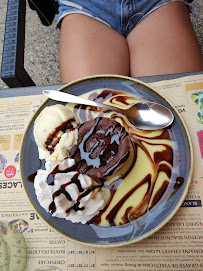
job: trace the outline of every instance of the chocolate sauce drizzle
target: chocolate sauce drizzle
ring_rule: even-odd
[[[77,212],[79,210],[83,210],[84,208],[85,207],[80,208],[80,200],[96,189],[101,187],[103,186],[102,184],[94,186],[86,190],[83,189],[80,181],[78,177],[79,177],[80,173],[76,173],[71,179],[68,183],[61,185],[60,189],[54,192],[52,196],[52,200],[53,199],[49,206],[49,211],[53,214],[56,210],[56,206],[54,201],[56,197],[60,196],[62,193],[66,198],[67,200],[72,201],[72,199],[71,195],[67,192],[66,187],[74,183],[78,188],[79,192],[81,193],[78,197],[76,202],[73,206],[66,210],[67,215],[72,209]]]
[[[107,216],[106,218],[108,222],[112,225],[114,225],[114,219],[118,211],[126,200],[128,198],[142,185],[145,183],[148,183],[148,187],[150,187],[151,181],[151,175],[149,174],[142,180],[141,181],[141,182],[134,187],[126,194],[124,196],[114,207]],[[149,188],[147,192],[148,194],[149,192]]]
[[[105,118],[99,117],[95,119],[95,123],[91,128],[84,136],[81,141],[78,145],[78,148],[74,147],[74,149],[70,151],[70,157],[77,160],[76,156],[80,154],[80,159],[77,164],[78,166],[77,170],[82,173],[87,173],[87,176],[89,170],[93,168],[97,168],[106,167],[105,171],[102,176],[104,177],[109,176],[114,173],[116,169],[120,167],[127,159],[129,156],[129,151],[123,154],[115,163],[111,164],[110,163],[118,153],[121,142],[128,134],[124,127],[117,122],[113,122],[114,124],[109,128],[105,131],[99,129],[99,132],[97,133],[98,126],[100,121]],[[91,140],[95,142],[91,147],[88,145]],[[80,128],[85,124],[81,124],[78,129],[80,132]]]
[[[56,138],[57,134],[61,131],[64,133],[69,131],[73,129],[74,127],[72,123],[76,121],[73,119],[69,119],[69,120],[64,122],[59,126],[55,128],[54,132],[50,134],[45,143],[45,145],[47,149],[48,150],[52,152],[53,152],[53,150],[57,143],[58,143],[60,139],[59,137],[57,141],[54,141],[54,144],[52,144],[53,140]]]

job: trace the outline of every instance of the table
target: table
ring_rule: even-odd
[[[45,86],[38,86],[24,87],[14,88],[0,89],[0,98],[12,97],[19,96],[35,95],[43,93],[42,92],[42,90],[47,89],[51,89],[56,90],[63,86],[62,84],[57,84],[59,85]],[[146,83],[149,83],[161,81],[174,79],[179,78],[186,76],[190,76],[199,74],[199,75],[203,74],[203,70],[202,72],[182,73],[177,74],[161,75],[153,76],[137,77],[136,79],[140,80]]]
[[[202,205],[203,193],[203,151],[200,147],[198,139],[197,131],[203,131],[203,122],[200,118],[198,105],[194,102],[198,93],[203,90],[203,72],[196,73],[158,76],[138,78],[162,93],[174,104],[187,124],[192,139],[195,156],[194,174],[188,194],[182,206],[174,218],[155,234],[138,243],[116,248],[102,248],[88,247],[68,240],[54,231],[42,221],[33,209],[28,200],[21,183],[18,165],[18,156],[23,134],[28,123],[33,114],[45,98],[41,93],[43,89],[57,89],[63,85],[17,88],[0,90],[0,155],[5,155],[7,162],[4,167],[0,161],[0,221],[12,222],[21,230],[27,245],[27,258],[26,271],[52,270],[57,271],[76,271],[80,270],[103,271],[122,271],[143,270],[147,271],[168,270],[184,270],[203,271],[203,209]],[[0,243],[0,268],[2,258]]]

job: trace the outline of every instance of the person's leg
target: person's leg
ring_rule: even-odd
[[[139,23],[127,37],[127,41],[129,46],[130,56],[130,75],[134,77],[137,76],[142,76],[177,73],[199,71],[203,70],[203,57],[190,20],[190,16],[187,8],[183,2],[177,2],[168,3],[154,11]]]
[[[62,83],[67,83],[74,80],[87,76],[101,74],[110,74],[129,75],[129,55],[128,46],[125,38],[105,24],[85,15],[77,14],[72,14],[67,16],[62,20],[60,42],[60,70]]]

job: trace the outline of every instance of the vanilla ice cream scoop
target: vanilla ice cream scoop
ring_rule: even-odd
[[[36,143],[38,147],[45,151],[53,151],[53,149],[60,139],[66,130],[71,129],[71,127],[75,127],[75,119],[74,115],[71,110],[70,111],[67,107],[60,104],[56,104],[56,105],[51,106],[44,108],[44,109],[39,115],[35,121],[34,126],[34,136]]]
[[[69,156],[69,150],[73,145],[77,143],[78,134],[78,130],[76,129],[72,129],[72,130],[68,132],[63,134],[60,139],[57,145],[55,146],[54,151],[52,154],[47,157],[46,158],[47,162],[49,160],[61,162],[66,158]]]

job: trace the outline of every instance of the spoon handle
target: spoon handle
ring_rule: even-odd
[[[87,105],[98,107],[106,108],[116,111],[114,110],[119,111],[117,110],[122,111],[117,108],[113,106],[108,105],[100,103],[85,99],[66,93],[58,91],[52,90],[43,90],[43,94],[52,99],[57,101],[66,102],[74,103],[78,104]]]

